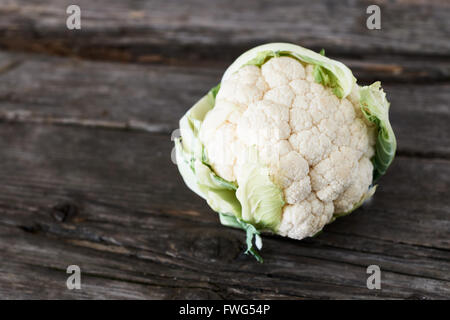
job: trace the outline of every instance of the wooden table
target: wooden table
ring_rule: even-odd
[[[66,299],[79,298],[195,299],[200,298],[289,298],[385,298],[450,298],[450,25],[450,3],[444,0],[362,1],[276,1],[66,0],[3,0],[0,6],[0,298]],[[264,236],[263,265],[243,254],[244,232],[221,226],[216,215],[184,185],[169,155],[173,147],[170,136],[184,112],[211,87],[218,83],[224,69],[239,53],[258,44],[273,41],[294,42],[315,50],[326,49],[326,54],[349,65],[362,85],[381,79],[391,103],[391,120],[398,139],[398,154],[372,202],[353,214],[328,226],[320,236],[300,242],[275,236]],[[74,2],[82,8],[82,30],[66,30],[66,7]],[[382,30],[367,30],[366,7],[375,2],[381,7]],[[379,265],[381,269],[381,290],[369,290],[366,286],[368,265]],[[80,265],[82,290],[67,290],[68,265]]]

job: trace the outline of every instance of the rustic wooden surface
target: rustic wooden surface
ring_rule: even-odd
[[[0,299],[75,298],[125,299],[270,298],[371,298],[445,299],[450,297],[450,26],[450,4],[446,1],[250,1],[118,1],[1,0],[0,8]],[[330,225],[316,238],[298,241],[272,236],[264,236],[264,265],[243,254],[243,232],[221,226],[215,214],[185,186],[170,159],[172,147],[170,135],[181,115],[203,94],[218,82],[225,67],[243,50],[267,41],[292,41],[315,49],[326,48],[327,54],[350,65],[361,84],[381,79],[392,103],[391,118],[398,140],[398,155],[372,201],[353,214]],[[365,7],[378,2],[382,11],[382,30],[370,31],[365,28]],[[69,31],[65,28],[66,6],[73,3],[80,5],[82,12],[82,31]],[[66,267],[73,264],[80,265],[82,272],[82,290],[66,289]],[[366,268],[372,264],[379,265],[382,271],[382,290],[368,290]]]

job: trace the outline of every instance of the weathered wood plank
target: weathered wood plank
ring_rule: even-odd
[[[323,47],[333,54],[355,55],[367,53],[425,54],[446,57],[450,52],[448,37],[450,30],[450,7],[445,0],[421,1],[354,1],[348,0],[337,2],[331,0],[315,1],[286,0],[280,1],[229,1],[225,4],[220,1],[189,0],[185,1],[168,0],[136,1],[107,0],[97,1],[81,0],[77,1],[82,13],[82,28],[79,32],[66,29],[66,7],[73,2],[66,0],[48,0],[43,2],[36,0],[7,0],[0,8],[0,44],[3,48],[35,51],[95,58],[128,61],[156,61],[178,59],[230,59],[249,47],[266,42],[279,41],[293,42],[319,50]],[[366,8],[375,3],[381,7],[382,30],[368,30],[366,26]]]
[[[6,261],[0,264],[0,295],[1,299],[102,299],[176,299],[177,297],[175,288],[156,287],[155,291],[151,286],[134,282],[118,280],[113,278],[107,278],[96,275],[92,276],[83,272],[82,277],[82,290],[68,290],[66,287],[66,280],[69,275],[63,270],[55,268],[47,267],[39,259],[33,260],[33,264],[22,261],[18,263],[7,260],[21,260],[2,255]],[[202,294],[208,290],[193,288],[179,288],[178,290],[186,294],[187,292],[198,293],[197,298],[214,298],[214,295]],[[26,259],[29,261],[33,259]]]
[[[138,62],[134,64],[99,63],[29,54],[0,52],[0,247],[0,298],[162,299],[235,298],[448,298],[450,294],[450,202],[448,195],[450,188],[450,89],[450,45],[448,41],[450,8],[446,0],[381,2],[383,30],[370,31],[365,28],[365,8],[374,1],[281,1],[277,2],[233,1],[226,4],[194,0],[180,1],[77,1],[82,9],[82,31],[68,31],[65,26],[67,1],[8,0],[0,3],[0,48],[39,52],[82,58]],[[264,237],[264,264],[258,264],[243,254],[243,232],[220,226],[216,215],[184,185],[170,158],[171,144],[169,135],[181,115],[218,80],[226,65],[247,48],[269,41],[291,41],[318,50],[324,47],[328,54],[348,64],[362,84],[381,79],[392,103],[391,118],[398,138],[400,155],[383,179],[374,199],[355,213],[332,224],[318,237],[300,242],[269,235]],[[70,291],[65,288],[66,266],[76,263],[82,267],[83,291]],[[366,288],[366,266],[378,264],[382,271],[382,291],[371,291]],[[164,63],[168,65],[150,65],[146,63]]]
[[[19,296],[22,289],[28,297],[35,294],[24,287],[30,277],[43,276],[59,289],[47,289],[41,296],[55,297],[55,291],[64,290],[65,267],[70,264],[80,264],[87,275],[88,286],[85,293],[74,294],[64,291],[61,297],[174,297],[257,298],[280,297],[329,298],[445,298],[450,292],[450,244],[448,215],[450,211],[450,203],[447,195],[450,185],[449,161],[398,157],[387,176],[383,178],[375,199],[361,210],[328,226],[320,237],[301,242],[266,235],[264,242],[265,263],[261,266],[242,254],[243,232],[220,226],[216,217],[203,202],[184,186],[175,167],[170,161],[171,144],[168,136],[143,132],[25,124],[1,124],[0,129],[0,180],[5,182],[0,186],[0,253],[8,263],[0,268],[7,274],[15,273],[16,280],[2,280],[5,285],[16,290],[12,296]],[[379,264],[383,272],[383,290],[376,292],[367,290],[365,268],[370,264]],[[111,285],[120,289],[107,294],[106,288],[111,278]]]
[[[206,259],[202,253],[172,256],[171,252],[160,252],[153,250],[99,243],[91,241],[79,241],[59,236],[59,241],[55,241],[53,236],[45,233],[35,234],[24,233],[17,229],[0,226],[0,234],[2,255],[8,263],[0,265],[2,285],[0,297],[83,298],[248,298],[434,298],[444,297],[448,292],[448,287],[445,281],[410,276],[383,269],[383,289],[376,293],[365,288],[365,267],[332,260],[309,257],[307,252],[300,251],[295,255],[282,254],[277,264],[269,263],[259,265],[240,260],[229,261],[233,266],[224,267],[224,259]],[[69,292],[65,287],[66,274],[65,270],[69,264],[78,264],[82,271],[82,290]],[[233,235],[228,234],[229,230],[225,229],[212,233],[208,230],[208,235],[215,237],[212,245],[208,245],[211,254],[232,239]],[[323,255],[337,251],[319,248]],[[15,240],[13,247],[5,244],[13,236]],[[367,254],[366,259],[380,263],[380,258],[373,259]],[[202,245],[194,249],[207,249]]]
[[[36,55],[19,55],[7,53],[0,53],[0,67],[5,70],[0,76],[0,119],[7,120],[56,123],[119,128],[135,128],[150,131],[168,133],[178,127],[178,120],[190,106],[220,80],[224,68],[218,67],[192,67],[156,66],[128,64],[97,63],[61,58],[52,58]],[[432,84],[411,84],[385,83],[384,87],[391,102],[391,119],[397,137],[400,152],[410,154],[448,158],[450,154],[450,106],[450,87],[448,83]],[[368,83],[368,78],[363,78],[363,83]]]

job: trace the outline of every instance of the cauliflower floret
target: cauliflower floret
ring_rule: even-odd
[[[233,167],[236,161],[236,149],[239,142],[236,138],[235,131],[236,133],[235,125],[225,122],[213,133],[219,143],[210,143],[211,140],[206,140],[209,146],[206,152],[210,162],[216,164],[214,168],[217,174],[227,180],[234,181],[235,179]]]
[[[297,150],[308,162],[311,166],[315,165],[327,156],[331,150],[333,146],[330,140],[326,134],[320,132],[317,127],[312,127],[311,129],[297,132],[290,136],[289,141],[295,150]]]
[[[309,166],[307,162],[300,154],[295,151],[292,151],[281,157],[279,163],[279,169],[275,172],[273,180],[278,180],[280,185],[284,190],[285,199],[288,204],[293,204],[306,198],[311,193],[311,188],[310,179],[308,175],[309,170]]]
[[[248,108],[244,113],[237,127],[237,135],[242,138],[243,142],[249,145],[265,146],[269,141],[274,142],[289,138],[291,131],[288,121],[289,121],[289,107],[266,100],[262,100],[255,103],[250,104]]]
[[[315,235],[318,232],[330,221],[333,215],[333,202],[321,202],[312,192],[307,199],[292,205],[285,205],[283,212],[283,218],[279,227],[278,233],[281,235],[290,237],[296,239],[301,239]]]
[[[238,72],[232,75],[229,81],[224,81],[221,85],[221,87],[216,97],[217,101],[224,100],[232,102],[236,104],[246,105],[250,103],[255,102],[261,99],[268,88],[266,83],[262,77],[260,68],[253,66],[246,66],[245,68],[241,68]]]
[[[373,166],[371,161],[366,157],[362,157],[358,163],[358,167],[349,187],[334,201],[335,211],[337,213],[344,213],[350,211],[356,203],[358,203],[366,192],[367,192],[372,181],[373,170]]]
[[[343,147],[334,151],[325,159],[316,165],[311,171],[311,175],[312,187],[319,199],[323,201],[331,201],[337,198],[349,185],[356,168],[358,159],[357,154],[355,151],[347,147]]]
[[[283,86],[272,89],[266,92],[264,96],[264,100],[267,100],[280,104],[289,108],[292,104],[294,97],[295,99],[295,95],[294,93],[289,85],[283,85]]]
[[[360,109],[358,91],[354,90],[347,98],[338,99],[331,89],[315,83],[312,65],[304,65],[295,59],[287,57],[270,58],[261,68],[253,66],[245,66],[223,82],[216,98],[216,105],[206,116],[200,132],[200,138],[205,147],[210,165],[224,179],[236,182],[247,162],[256,161],[268,168],[270,179],[283,190],[285,203],[278,234],[298,239],[313,235],[322,229],[331,219],[334,213],[346,212],[359,202],[371,184],[373,167],[370,158],[374,155],[375,127],[366,120]],[[256,152],[258,159],[250,159]]]

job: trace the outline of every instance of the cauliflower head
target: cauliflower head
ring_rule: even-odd
[[[254,48],[241,56],[226,71],[220,84],[194,106],[180,121],[181,138],[176,140],[177,164],[188,186],[205,199],[212,208],[219,213],[223,224],[247,230],[247,251],[260,258],[252,244],[255,237],[257,248],[260,243],[259,231],[268,231],[296,239],[313,236],[337,217],[347,214],[354,210],[375,192],[374,181],[385,172],[394,157],[396,145],[394,135],[388,119],[389,104],[378,82],[366,88],[358,86],[351,72],[345,65],[309,50],[290,44],[275,43]]]

